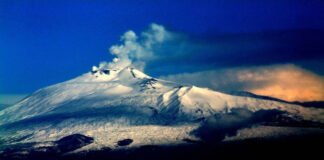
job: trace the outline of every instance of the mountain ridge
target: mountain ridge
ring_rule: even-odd
[[[201,138],[193,133],[206,123],[216,125],[207,129],[224,125],[235,130],[241,129],[241,126],[252,126],[248,123],[262,123],[266,120],[254,120],[255,115],[263,112],[270,113],[271,121],[279,121],[286,125],[298,123],[306,124],[313,123],[320,124],[324,122],[324,109],[306,108],[298,105],[286,103],[269,99],[265,99],[243,95],[228,94],[194,86],[180,84],[151,77],[136,69],[129,67],[120,69],[108,68],[93,68],[92,71],[70,80],[40,89],[18,103],[0,111],[0,130],[1,140],[9,144],[38,142],[42,145],[50,145],[47,141],[55,141],[73,134],[85,135],[95,140],[79,150],[94,150],[106,147],[117,149],[115,144],[122,139],[131,139],[132,143],[124,147],[132,147],[156,144],[160,145],[167,144],[178,144],[185,143],[180,139],[191,139],[195,141]],[[276,110],[281,112],[273,112]]]

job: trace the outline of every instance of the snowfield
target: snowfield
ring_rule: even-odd
[[[280,115],[279,119],[286,124],[296,123],[311,124],[324,124],[324,109],[305,107],[272,100],[227,94],[204,88],[179,84],[154,78],[147,75],[138,70],[129,67],[123,68],[109,68],[104,70],[94,67],[92,71],[74,79],[38,90],[22,101],[10,107],[0,110],[0,144],[8,145],[34,143],[35,148],[54,145],[53,142],[73,134],[81,134],[95,139],[92,143],[73,150],[73,152],[88,150],[99,150],[106,147],[113,149],[124,147],[135,147],[147,145],[173,145],[185,143],[184,139],[189,139],[193,141],[198,141],[202,138],[193,133],[202,128],[203,124],[211,119],[216,126],[225,125],[222,129],[232,128],[233,123],[235,130],[239,130],[237,135],[225,137],[225,141],[248,138],[274,136],[299,133],[298,131],[306,132],[308,130],[296,129],[292,130],[286,127],[270,127],[261,128],[248,126],[242,125],[250,122],[254,124],[265,121],[252,119],[255,113],[266,111],[280,111],[271,122]],[[123,146],[118,145],[118,140],[131,139],[130,144]],[[221,114],[222,118],[218,119],[214,116]],[[324,133],[320,128],[316,132]],[[0,150],[5,148],[0,146]],[[239,112],[236,110],[245,110]]]

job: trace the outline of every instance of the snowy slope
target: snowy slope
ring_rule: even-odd
[[[92,71],[71,80],[41,89],[37,91],[19,103],[0,111],[0,135],[3,141],[12,143],[41,142],[54,141],[71,134],[80,133],[94,138],[95,142],[82,149],[98,149],[108,146],[112,148],[116,148],[116,141],[123,139],[130,138],[135,141],[129,146],[138,146],[150,144],[172,144],[183,143],[182,139],[186,138],[197,139],[190,133],[199,127],[199,120],[210,117],[218,113],[230,113],[232,109],[239,108],[243,108],[253,112],[261,110],[270,110],[274,109],[286,112],[293,116],[310,121],[324,123],[324,109],[308,108],[276,101],[261,99],[250,97],[232,95],[193,86],[188,86],[158,79],[149,76],[136,69],[128,67],[124,68],[111,68],[103,70],[94,67]]]

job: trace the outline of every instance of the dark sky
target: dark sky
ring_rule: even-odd
[[[182,67],[175,71],[170,69],[178,59],[167,58],[158,62],[149,64],[148,73],[156,76],[185,71],[195,71],[223,67],[229,67],[247,65],[259,65],[277,63],[296,63],[318,74],[324,74],[323,67],[323,54],[324,2],[320,0],[249,0],[245,1],[237,0],[211,0],[187,1],[176,0],[168,1],[150,0],[130,1],[117,0],[101,1],[97,0],[85,1],[63,1],[0,0],[0,93],[29,93],[39,88],[69,79],[88,71],[92,65],[104,60],[110,60],[112,56],[108,54],[108,48],[113,44],[119,43],[119,38],[122,33],[130,29],[140,32],[153,22],[163,25],[169,30],[189,36],[189,43],[195,43],[210,46],[219,45],[223,47],[210,48],[206,49],[197,47],[190,51],[191,56],[184,59]],[[203,58],[198,54],[202,52],[207,54]]]

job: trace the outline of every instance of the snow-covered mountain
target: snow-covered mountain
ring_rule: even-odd
[[[65,137],[75,134],[79,134],[94,138],[92,143],[74,151],[101,149],[107,147],[114,149],[121,147],[118,142],[127,139],[132,139],[128,147],[132,147],[156,144],[160,145],[185,143],[183,139],[199,140],[200,137],[192,133],[199,128],[206,121],[218,115],[229,115],[238,109],[243,109],[251,113],[262,111],[271,111],[275,110],[284,113],[286,118],[302,121],[318,123],[324,123],[324,109],[316,108],[307,108],[282,102],[237,94],[233,95],[194,86],[183,85],[151,77],[140,71],[130,67],[100,69],[94,66],[92,71],[68,81],[50,86],[39,90],[20,102],[10,107],[0,110],[0,142],[6,145],[26,143],[35,143],[34,148],[54,145],[54,143]],[[223,121],[227,123],[232,121]]]

